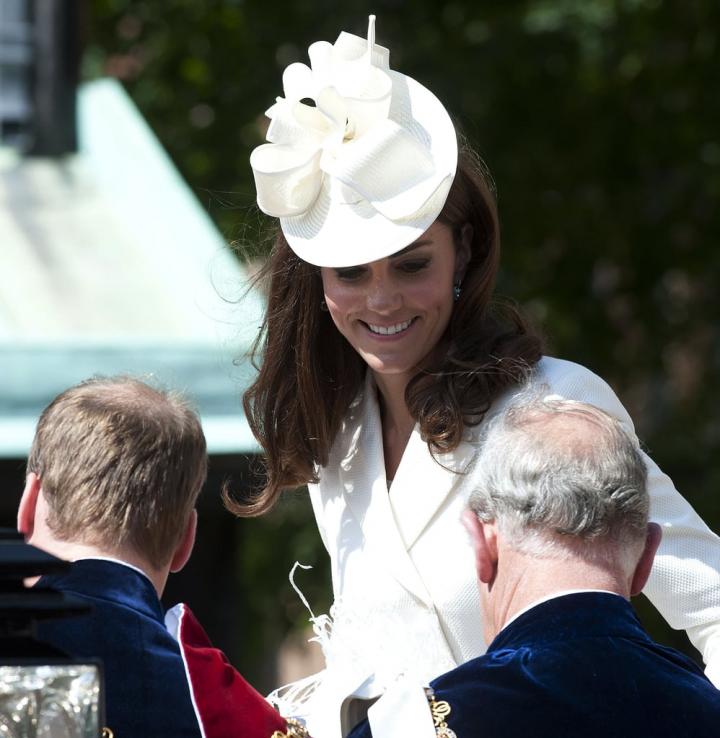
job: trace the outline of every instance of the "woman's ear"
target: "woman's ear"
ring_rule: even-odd
[[[465,223],[461,229],[459,242],[456,245],[455,269],[454,280],[456,284],[461,283],[464,278],[466,271],[472,255],[472,243],[474,232],[473,226],[469,223]]]

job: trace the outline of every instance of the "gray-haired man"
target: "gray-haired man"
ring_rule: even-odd
[[[593,406],[560,398],[524,395],[488,423],[485,438],[474,468],[474,490],[464,519],[474,543],[486,639],[490,644],[487,653],[434,680],[427,694],[438,736],[500,738],[581,736],[585,738],[711,736],[720,730],[720,695],[695,664],[680,653],[654,643],[644,631],[629,603],[630,596],[640,592],[648,577],[661,535],[659,526],[648,522],[649,503],[645,466],[636,441],[616,420]],[[352,738],[370,735],[366,722],[351,733]],[[381,700],[375,708],[390,716],[393,712]]]

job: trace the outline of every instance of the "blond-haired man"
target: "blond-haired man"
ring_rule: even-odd
[[[94,608],[90,616],[44,624],[38,636],[72,655],[102,657],[105,667],[107,724],[119,738],[217,738],[229,736],[268,738],[274,730],[285,730],[285,723],[208,642],[206,635],[185,605],[179,605],[165,615],[159,599],[170,573],[181,569],[191,556],[197,523],[196,501],[207,475],[206,443],[198,417],[178,395],[161,391],[131,377],[119,377],[86,381],[61,393],[41,414],[28,461],[26,483],[18,511],[18,527],[30,543],[73,563],[68,573],[41,578],[37,585],[72,593],[88,601]]]

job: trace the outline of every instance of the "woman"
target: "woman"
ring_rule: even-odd
[[[631,419],[605,382],[578,365],[542,356],[542,344],[515,309],[491,301],[499,257],[498,217],[486,173],[468,150],[457,155],[456,136],[449,117],[437,99],[417,82],[388,68],[388,52],[374,44],[372,17],[367,41],[342,33],[335,45],[319,43],[309,47],[312,68],[292,64],[284,74],[285,95],[269,111],[268,142],[251,155],[261,209],[280,218],[281,228],[265,272],[269,279],[269,301],[259,349],[263,357],[258,378],[244,397],[247,417],[267,456],[267,485],[251,504],[235,506],[240,515],[257,515],[269,509],[282,490],[308,484],[319,529],[331,558],[334,596],[331,634],[319,627],[328,666],[308,703],[311,732],[318,738],[340,735],[358,718],[348,695],[372,700],[404,672],[424,681],[484,651],[470,544],[459,525],[469,485],[466,471],[476,451],[483,419],[500,410],[524,379],[546,385],[549,392],[595,404],[632,427]],[[664,524],[664,539],[646,593],[674,628],[685,628],[716,676],[720,676],[720,544],[654,463],[648,459],[654,519]]]

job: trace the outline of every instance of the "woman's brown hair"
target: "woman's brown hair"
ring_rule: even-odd
[[[273,506],[282,491],[318,481],[318,469],[326,464],[335,437],[348,408],[362,386],[366,364],[335,327],[329,313],[321,309],[323,294],[320,270],[296,257],[279,230],[271,254],[257,279],[266,280],[269,290],[266,318],[252,351],[259,373],[242,400],[248,422],[265,453],[265,487],[249,500],[225,500],[230,511],[245,517],[261,515]],[[440,351],[408,382],[405,401],[432,453],[455,450],[465,426],[479,423],[495,398],[507,387],[520,381],[541,356],[543,345],[514,306],[492,300],[500,253],[499,228],[496,206],[485,168],[469,148],[460,153],[457,173],[439,220],[451,227],[457,244],[466,223],[473,228],[472,253],[444,340],[446,351]]]

